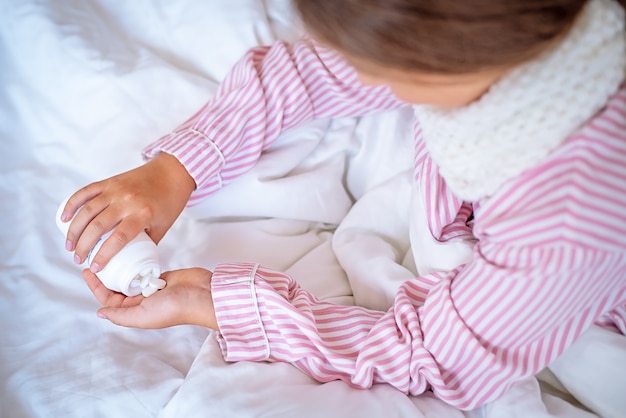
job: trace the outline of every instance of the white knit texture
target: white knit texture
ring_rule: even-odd
[[[491,195],[507,180],[538,164],[586,121],[603,107],[609,97],[618,90],[626,71],[626,39],[624,29],[624,10],[615,0],[590,0],[566,37],[556,47],[545,53],[538,59],[516,68],[496,83],[478,100],[466,107],[449,109],[430,106],[414,106],[427,148],[438,165],[447,184],[456,195],[468,201],[475,201]]]

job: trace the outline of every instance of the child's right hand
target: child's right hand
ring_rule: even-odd
[[[128,242],[138,235],[144,229],[156,244],[160,241],[182,211],[195,187],[195,182],[184,167],[175,157],[162,152],[144,165],[108,179],[90,184],[79,190],[71,196],[65,206],[61,219],[65,222],[69,220],[78,212],[72,221],[67,234],[66,249],[75,252],[74,260],[79,264],[83,262],[100,237],[114,228],[113,232],[106,240],[92,261],[90,268],[93,273],[102,269],[114,255],[118,253]]]

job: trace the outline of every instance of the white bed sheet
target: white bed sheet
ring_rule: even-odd
[[[198,327],[181,326],[163,330],[140,330],[117,327],[94,316],[98,305],[80,277],[80,268],[73,264],[53,219],[58,204],[70,193],[85,184],[140,165],[140,149],[186,119],[207,100],[233,63],[251,46],[296,38],[301,32],[286,0],[185,1],[29,0],[0,1],[0,178],[2,231],[0,249],[0,417],[294,417],[410,417],[591,416],[574,400],[554,388],[563,388],[551,373],[541,384],[534,378],[519,385],[502,399],[477,411],[460,412],[427,394],[410,398],[384,384],[367,391],[352,389],[342,382],[316,383],[288,364],[250,363],[224,363],[212,332]],[[371,306],[385,306],[399,282],[355,281],[362,249],[375,250],[371,272],[393,271],[401,279],[413,274],[405,224],[411,187],[411,113],[399,110],[360,119],[318,120],[281,137],[252,171],[200,205],[184,212],[158,248],[165,269],[195,266],[213,267],[217,262],[254,261],[289,272],[319,297],[347,304],[357,302]],[[614,409],[619,377],[594,377],[604,384],[604,398],[595,396],[588,384],[591,371],[568,367],[579,358],[575,353],[559,370],[569,389],[598,411]],[[594,338],[607,338],[618,362],[625,351],[622,341],[600,331]],[[380,213],[394,213],[394,224],[370,222]]]

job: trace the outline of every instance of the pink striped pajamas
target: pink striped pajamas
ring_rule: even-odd
[[[288,361],[320,381],[341,380],[361,389],[383,381],[413,396],[431,389],[437,397],[463,410],[497,399],[514,383],[543,369],[593,323],[614,327],[626,334],[626,88],[619,91],[601,113],[559,147],[546,161],[506,182],[495,195],[473,203],[463,202],[451,193],[425,148],[416,122],[415,180],[425,203],[430,232],[439,241],[477,239],[472,260],[454,270],[417,277],[402,285],[389,312],[380,312],[352,306],[340,306],[317,300],[286,275],[251,263],[217,265],[213,278],[213,295],[220,331],[219,340],[226,360]],[[291,46],[282,43],[253,49],[238,63],[206,106],[180,127],[145,150],[147,158],[161,151],[175,155],[198,183],[190,204],[212,193],[254,165],[260,154],[281,132],[314,118],[357,116],[404,106],[385,88],[361,87],[354,71],[335,55],[305,39]]]

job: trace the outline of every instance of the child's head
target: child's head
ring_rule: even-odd
[[[409,102],[453,106],[464,105],[476,99],[507,70],[538,55],[567,32],[586,3],[585,0],[320,0],[296,0],[296,6],[307,28],[314,38],[338,51],[357,69],[364,84],[388,84],[397,96]]]

